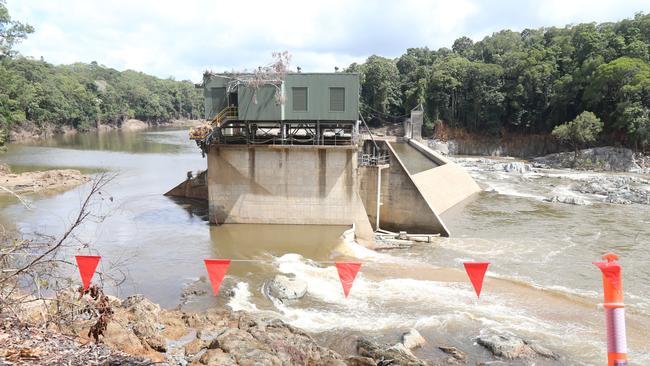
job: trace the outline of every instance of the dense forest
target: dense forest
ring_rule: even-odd
[[[426,113],[426,132],[430,133],[436,123],[442,122],[447,126],[462,128],[472,132],[498,135],[504,131],[526,133],[550,133],[555,126],[571,120],[584,111],[593,112],[603,123],[602,143],[622,143],[632,146],[647,145],[650,140],[650,14],[639,13],[633,18],[614,23],[588,23],[556,28],[526,29],[521,32],[503,30],[476,42],[467,37],[458,38],[450,49],[412,48],[395,60],[373,55],[362,64],[351,64],[348,70],[362,73],[362,111],[376,123],[396,120],[391,117],[405,115],[414,107],[422,103]]]
[[[151,122],[158,122],[178,118],[199,118],[203,116],[203,94],[189,81],[176,81],[172,79],[161,79],[131,70],[121,72],[95,63],[64,65],[56,66],[46,62],[20,56],[13,50],[13,46],[34,31],[32,27],[11,19],[3,0],[0,0],[0,130],[0,145],[6,135],[6,131],[14,125],[29,121],[37,124],[50,123],[57,125],[67,125],[82,130],[95,126],[99,122],[105,124],[118,124],[129,117]]]
[[[449,49],[410,48],[399,58],[393,59],[372,55],[362,64],[352,64],[346,70],[361,73],[362,88],[361,95],[362,113],[376,125],[398,121],[421,103],[425,110],[425,134],[432,134],[434,126],[441,124],[475,133],[499,135],[505,132],[548,134],[557,126],[569,122],[585,111],[592,112],[603,125],[599,138],[601,143],[624,144],[633,147],[650,147],[650,14],[638,13],[632,18],[613,23],[593,23],[516,31],[502,30],[475,42],[467,37],[458,38]],[[179,118],[195,118],[203,115],[202,95],[191,82],[161,79],[131,70],[121,72],[93,63],[55,66],[44,61],[23,57],[13,51],[13,46],[34,31],[32,27],[11,19],[4,3],[0,0],[0,127],[4,132],[13,125],[27,121],[71,126],[84,130],[98,123],[117,124],[130,117],[153,122]]]

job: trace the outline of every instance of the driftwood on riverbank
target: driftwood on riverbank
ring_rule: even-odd
[[[37,171],[18,173],[12,173],[9,168],[5,165],[0,164],[0,187],[2,187],[0,194],[17,194],[39,192],[62,189],[71,188],[89,181],[89,177],[83,174],[79,170],[69,169],[64,169],[41,171]]]
[[[154,365],[152,361],[139,357],[132,356],[104,345],[91,342],[80,342],[76,337],[65,335],[57,331],[50,330],[20,322],[16,317],[0,314],[0,365],[31,365],[54,366],[64,365],[75,366],[100,365],[123,366],[137,366]]]

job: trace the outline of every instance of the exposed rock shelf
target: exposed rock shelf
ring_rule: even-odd
[[[59,364],[86,365],[87,357],[97,357],[102,360],[115,360],[111,365],[148,365],[154,362],[160,365],[199,366],[222,365],[265,365],[276,366],[309,365],[313,366],[442,365],[456,365],[469,363],[466,352],[452,346],[436,346],[436,356],[423,358],[413,353],[428,343],[415,328],[404,334],[400,342],[393,344],[381,344],[368,337],[357,337],[356,342],[356,354],[345,357],[330,349],[320,346],[310,335],[278,319],[215,308],[196,313],[177,310],[166,310],[139,294],[122,300],[109,296],[112,315],[101,340],[106,346],[93,344],[88,338],[88,330],[95,321],[92,315],[93,300],[86,296],[79,298],[78,291],[66,290],[58,294],[58,311],[71,317],[56,332],[25,324],[0,327],[0,361],[10,356],[18,363],[26,361],[36,364],[57,364],[46,362],[56,356],[56,342],[62,343],[62,347],[56,360]],[[542,365],[560,365],[565,361],[550,350],[511,335],[488,334],[479,336],[478,343],[466,347],[484,347],[495,356],[486,356],[485,362],[495,361],[505,365],[518,365],[523,360],[536,359]],[[42,316],[49,313],[45,308],[54,309],[54,300],[48,300],[41,302],[33,302],[19,314],[25,319],[42,322]],[[15,336],[16,332],[23,334],[40,334],[29,341]],[[77,338],[64,337],[59,333],[76,334]],[[29,350],[22,350],[27,343]]]

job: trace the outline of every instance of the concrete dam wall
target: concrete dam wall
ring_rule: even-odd
[[[254,146],[238,145],[219,145],[210,147],[208,154],[208,185],[210,221],[217,224],[230,223],[293,224],[355,225],[358,236],[372,239],[372,230],[359,195],[359,181],[357,175],[356,146],[299,146],[265,145]]]

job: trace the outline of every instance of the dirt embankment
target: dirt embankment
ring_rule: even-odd
[[[70,188],[86,182],[91,179],[78,170],[67,169],[40,171],[17,173],[12,173],[7,165],[0,164],[0,194],[10,194],[11,192],[19,194],[24,193],[42,192],[43,191]]]

